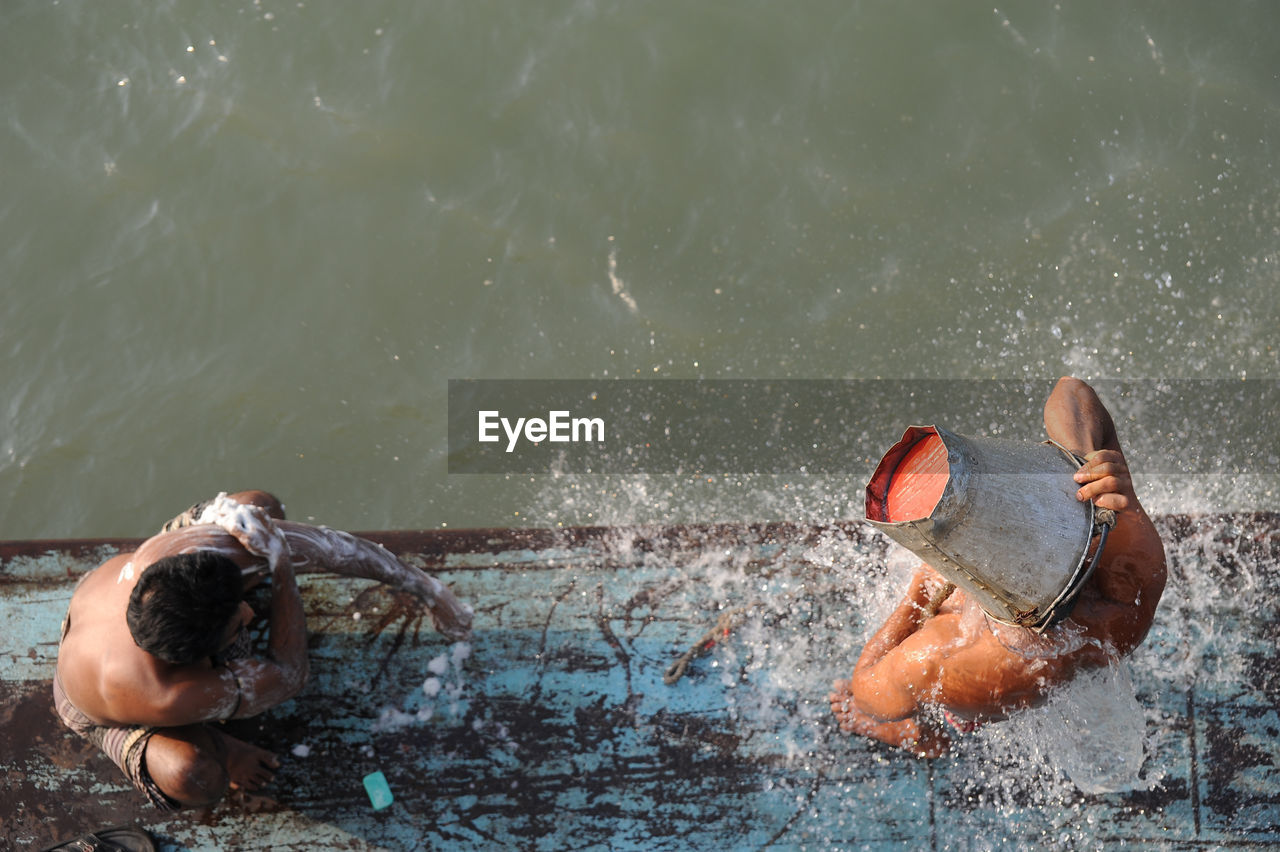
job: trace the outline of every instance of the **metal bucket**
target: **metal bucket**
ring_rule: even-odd
[[[912,426],[884,456],[866,488],[866,520],[917,555],[976,600],[993,619],[1040,632],[1066,616],[1100,556],[1115,515],[1075,498],[1079,487],[1071,475],[1084,461],[1054,443],[1030,444],[1006,440],[968,438],[935,426]]]

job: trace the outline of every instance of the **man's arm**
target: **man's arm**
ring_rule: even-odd
[[[269,613],[269,639],[266,659],[253,658],[229,661],[225,667],[235,676],[240,691],[239,705],[232,714],[237,718],[251,717],[281,703],[301,691],[309,676],[305,615],[293,568],[286,549],[284,557],[272,562],[272,594]]]
[[[210,518],[235,538],[246,551],[266,559],[272,575],[267,658],[230,661],[226,667],[233,674],[239,689],[239,706],[232,712],[237,718],[254,716],[290,698],[302,689],[309,675],[305,614],[293,567],[289,542],[275,521],[261,507],[227,501],[213,504],[223,506],[225,511]]]
[[[856,734],[880,741],[895,747],[905,749],[920,757],[939,757],[946,753],[951,742],[946,733],[933,723],[923,719],[910,718],[889,722],[879,721],[863,712],[855,705],[848,681],[838,680],[833,685],[833,691],[828,697],[841,731]]]
[[[1107,449],[1122,452],[1113,420],[1093,389],[1086,382],[1067,376],[1059,379],[1046,401],[1043,414],[1045,429],[1048,437],[1082,458],[1097,450]]]
[[[301,573],[330,572],[377,581],[413,594],[427,606],[436,629],[450,639],[463,640],[470,637],[473,614],[471,607],[459,600],[446,585],[420,569],[403,563],[382,546],[340,530],[279,520],[277,524],[287,541],[295,569]]]
[[[269,639],[266,658],[236,660],[219,669],[187,668],[169,675],[145,706],[132,714],[138,723],[174,726],[222,718],[254,716],[298,694],[309,676],[304,609],[294,573],[287,539],[262,508],[229,502],[213,504],[216,511],[210,522],[154,537],[138,550],[138,558],[147,564],[172,553],[207,549],[222,552],[246,569],[266,562],[273,576],[268,622]]]
[[[1140,503],[1112,419],[1092,388],[1075,378],[1062,377],[1045,404],[1044,419],[1047,436],[1085,458],[1085,463],[1073,476],[1079,486],[1076,497],[1082,501],[1092,500],[1096,506],[1116,511],[1116,523],[1108,537],[1101,564],[1092,584],[1100,593],[1100,599],[1083,600],[1076,606],[1081,621],[1087,622],[1100,639],[1113,645],[1119,653],[1128,653],[1142,641],[1150,625],[1166,581],[1166,566],[1163,544],[1156,529]]]
[[[931,614],[925,611],[931,597],[944,581],[931,569],[923,565],[913,577],[904,599],[866,645],[856,664],[850,685],[857,707],[869,716],[880,721],[896,721],[912,717],[928,694],[936,688],[939,660],[935,654],[918,657],[908,667],[901,662],[903,644],[917,635]]]

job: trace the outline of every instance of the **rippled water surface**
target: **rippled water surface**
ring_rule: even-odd
[[[144,534],[187,503],[221,489],[261,486],[281,494],[294,516],[357,529],[380,528],[855,516],[859,477],[448,476],[445,385],[450,378],[1010,378],[1049,382],[1066,371],[1090,378],[1277,379],[1280,202],[1275,143],[1280,125],[1279,11],[1271,3],[1017,3],[998,7],[877,2],[457,2],[259,3],[241,4],[9,2],[0,12],[0,158],[7,188],[0,200],[0,397],[6,407],[0,441],[0,535],[13,538]],[[1154,477],[1143,483],[1152,508],[1276,508],[1274,476]],[[1193,459],[1204,430],[1255,432],[1258,424],[1226,410],[1179,426]],[[1132,433],[1144,429],[1140,413],[1110,399]],[[851,423],[895,438],[901,422]],[[1242,469],[1274,472],[1275,459],[1241,459]],[[986,431],[990,414],[957,430]]]

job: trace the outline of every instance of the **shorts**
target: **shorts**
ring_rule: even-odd
[[[175,811],[181,809],[181,804],[164,793],[150,776],[144,760],[147,743],[160,728],[144,726],[109,726],[97,724],[72,704],[64,692],[59,677],[55,674],[53,685],[53,696],[57,713],[67,727],[102,750],[119,767],[148,802],[163,811]]]

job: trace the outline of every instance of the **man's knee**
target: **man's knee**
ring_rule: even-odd
[[[206,807],[215,804],[226,794],[230,781],[223,756],[211,734],[206,731],[195,735],[171,736],[156,734],[148,744],[144,757],[148,773],[162,792],[185,807]]]

